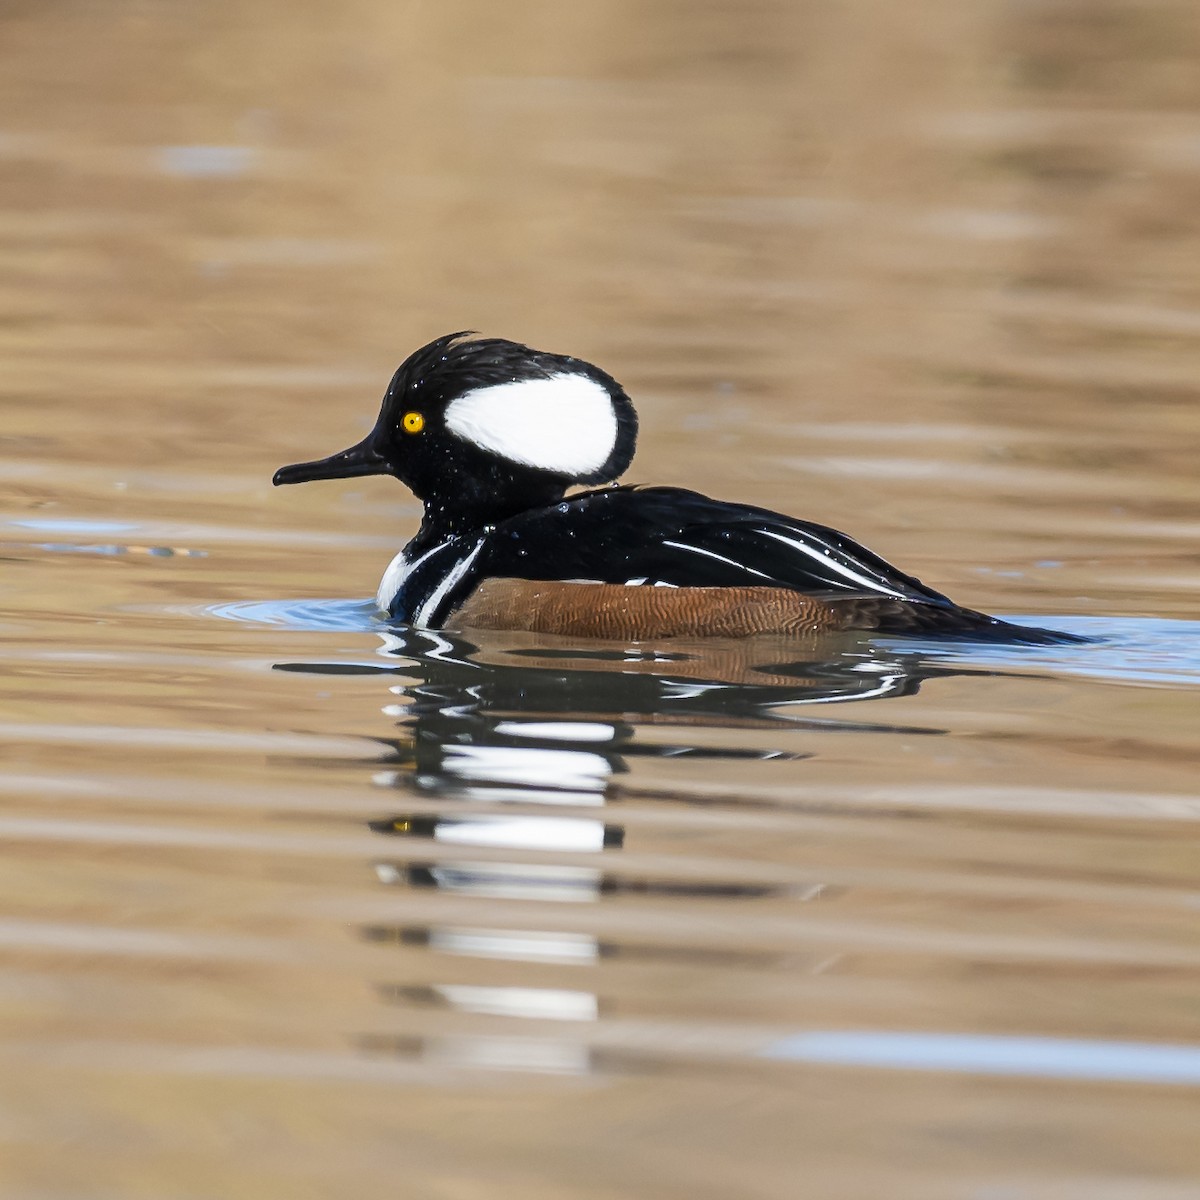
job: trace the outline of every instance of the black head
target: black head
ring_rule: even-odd
[[[575,358],[546,353],[504,339],[474,339],[462,332],[436,339],[411,355],[396,371],[385,394],[376,426],[362,442],[327,459],[283,467],[274,476],[275,485],[374,474],[392,474],[422,499],[431,518],[444,515],[456,525],[488,522],[561,497],[569,485],[605,482],[617,478],[630,464],[636,443],[637,419],[632,403],[614,379],[591,364]]]

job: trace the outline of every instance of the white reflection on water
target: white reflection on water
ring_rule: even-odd
[[[475,782],[513,783],[528,786],[543,786],[575,791],[601,788],[612,773],[612,766],[603,756],[582,751],[486,745],[446,746],[443,768],[450,775]]]
[[[500,721],[493,727],[496,734],[536,739],[557,740],[580,742],[607,742],[615,739],[616,731],[612,725],[604,723],[569,721]]]
[[[451,1007],[465,1013],[538,1019],[581,1021],[595,1021],[598,1016],[598,1000],[594,993],[573,990],[506,986],[483,986],[448,984],[434,984],[431,990]]]
[[[605,844],[605,829],[602,822],[591,820],[524,816],[509,818],[442,819],[436,822],[432,835],[435,841],[455,844],[560,851],[602,851]]]
[[[773,1042],[760,1052],[762,1057],[786,1061],[905,1070],[944,1071],[990,1075],[1169,1084],[1200,1085],[1200,1046],[1053,1038],[958,1034],[845,1031],[802,1033]]]
[[[550,962],[560,964],[592,964],[600,958],[599,940],[590,935],[566,932],[512,931],[446,927],[431,929],[426,937],[429,950],[450,955],[525,962]]]

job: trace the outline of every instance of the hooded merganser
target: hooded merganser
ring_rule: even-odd
[[[378,593],[379,608],[393,619],[426,628],[483,628],[626,639],[684,636],[728,636],[844,629],[897,633],[933,633],[1030,643],[1074,641],[1074,636],[1010,624],[958,605],[835,530],[756,507],[722,502],[679,488],[608,486],[565,497],[568,486],[612,482],[630,465],[636,443],[637,415],[629,398],[611,375],[580,359],[541,352],[508,340],[474,338],[463,331],[436,339],[404,360],[389,384],[375,428],[362,442],[327,459],[283,467],[273,476],[275,485],[377,474],[393,474],[423,501],[424,517],[417,533],[386,569]]]

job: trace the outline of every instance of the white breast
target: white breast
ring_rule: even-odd
[[[397,593],[412,569],[412,564],[406,559],[404,551],[400,551],[392,560],[383,575],[377,592],[376,601],[379,610],[386,613],[389,608],[391,600]]]

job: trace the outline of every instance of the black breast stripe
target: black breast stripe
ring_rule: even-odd
[[[482,577],[478,564],[486,543],[486,535],[480,533],[450,539],[417,557],[395,595],[389,599],[389,617],[425,628],[440,628],[446,619],[472,592]]]

